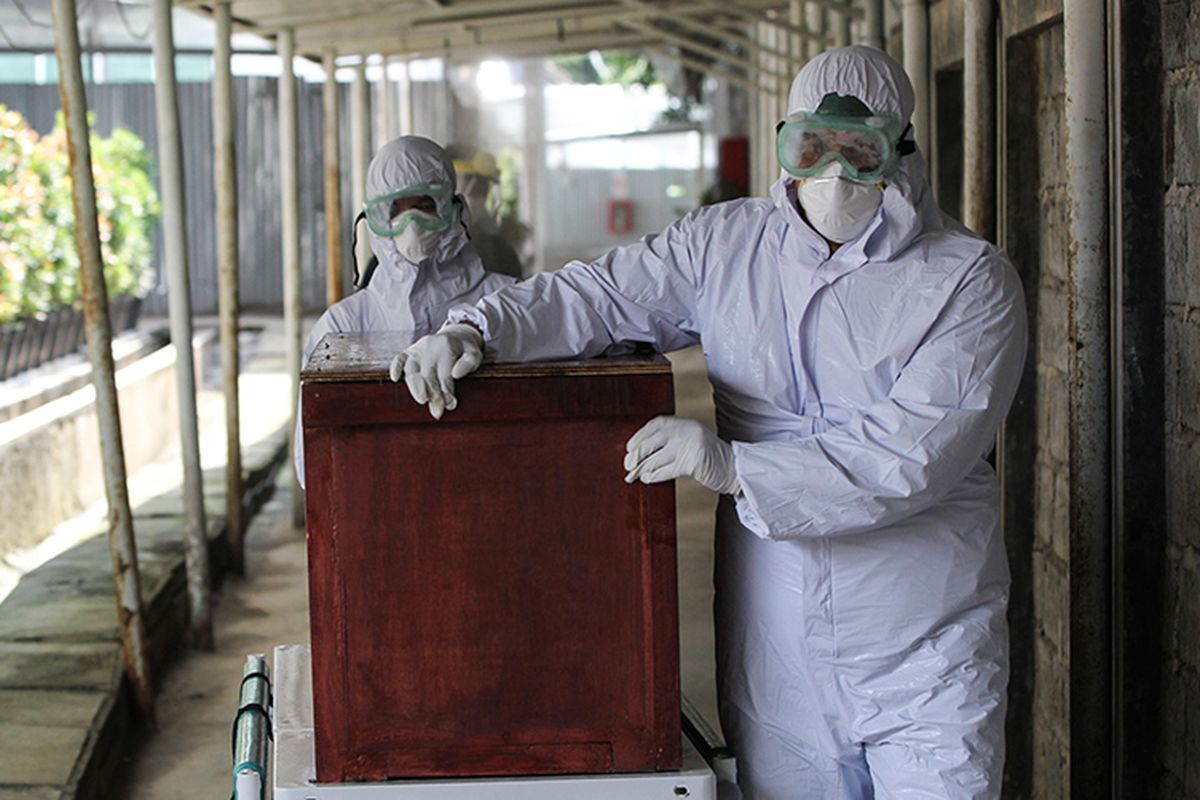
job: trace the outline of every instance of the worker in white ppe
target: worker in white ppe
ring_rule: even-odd
[[[439,145],[421,136],[402,136],[383,146],[368,166],[365,213],[371,249],[379,263],[356,292],[329,307],[312,327],[304,351],[305,362],[327,332],[410,331],[415,339],[436,329],[453,305],[472,302],[515,281],[510,277],[486,272],[468,237],[469,213],[464,199],[455,193],[456,177],[452,162]],[[298,412],[295,447],[297,475],[304,486],[301,418]]]
[[[1005,255],[939,211],[926,184],[922,157],[908,136],[915,93],[900,65],[879,50],[858,46],[830,50],[806,64],[794,81],[776,142],[783,171],[767,199],[749,198],[698,209],[665,230],[587,264],[573,263],[451,312],[447,326],[396,357],[392,370],[436,416],[454,405],[453,384],[487,356],[502,361],[591,356],[618,342],[649,342],[666,351],[701,343],[714,393],[718,431],[673,416],[653,420],[631,438],[625,463],[627,479],[654,482],[690,475],[719,494],[715,568],[718,694],[722,726],[739,763],[739,780],[746,798],[997,798],[1000,794],[1008,665],[1006,614],[1010,580],[999,522],[998,484],[987,457],[1021,375],[1027,336],[1022,287]]]

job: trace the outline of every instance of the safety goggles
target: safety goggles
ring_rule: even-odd
[[[439,231],[447,229],[453,220],[453,188],[441,183],[431,183],[411,186],[378,196],[367,201],[363,208],[368,226],[375,234],[384,237],[398,236],[411,224],[415,224],[425,231]]]
[[[914,142],[903,139],[908,129],[899,121],[886,115],[846,116],[797,110],[777,126],[776,154],[782,168],[795,178],[810,178],[819,174],[832,162],[837,161],[843,165],[847,177],[863,182],[874,182],[890,176],[897,166],[900,157],[914,151]]]

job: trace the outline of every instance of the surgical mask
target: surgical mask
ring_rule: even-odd
[[[828,240],[839,244],[853,240],[863,233],[870,224],[882,202],[882,183],[862,183],[844,176],[842,164],[835,162],[827,167],[819,176],[807,178],[797,181],[797,198],[809,222],[815,230]]]
[[[394,239],[397,249],[404,258],[415,264],[423,261],[432,255],[445,228],[436,226],[437,218],[424,212],[412,210],[405,213],[413,216],[412,221],[418,224],[406,224],[403,229]]]

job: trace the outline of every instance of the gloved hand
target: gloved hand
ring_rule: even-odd
[[[435,334],[425,336],[394,358],[389,369],[391,381],[397,382],[403,377],[413,399],[420,404],[428,404],[431,415],[439,420],[445,411],[456,409],[457,402],[454,392],[454,382],[479,368],[483,360],[483,336],[477,328],[468,324],[452,324],[445,326]]]
[[[707,488],[720,494],[738,494],[742,489],[734,467],[733,448],[697,421],[671,416],[660,416],[648,422],[627,441],[624,465],[627,470],[626,482],[658,483],[684,476],[691,476]]]

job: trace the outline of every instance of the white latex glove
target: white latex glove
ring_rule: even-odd
[[[393,359],[389,371],[391,380],[396,383],[403,377],[413,399],[419,404],[428,404],[431,415],[440,420],[445,410],[454,410],[457,405],[454,389],[454,382],[479,368],[483,360],[483,336],[474,326],[467,324],[446,325],[436,333],[423,337]]]
[[[627,470],[626,482],[657,483],[688,475],[709,489],[720,494],[738,494],[742,489],[734,467],[733,448],[697,421],[671,416],[660,416],[648,422],[627,441],[624,465]]]

